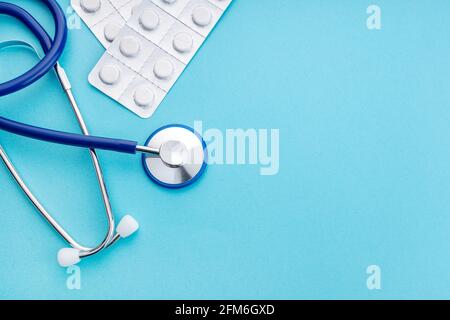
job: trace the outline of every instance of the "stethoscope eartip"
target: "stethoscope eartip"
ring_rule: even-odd
[[[81,260],[80,255],[80,250],[73,248],[63,248],[58,251],[57,258],[58,262],[61,267],[69,267],[77,264]]]
[[[130,215],[125,215],[120,221],[116,229],[116,231],[120,236],[122,238],[126,238],[130,236],[134,233],[139,229],[139,223]]]

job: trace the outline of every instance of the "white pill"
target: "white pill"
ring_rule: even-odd
[[[173,40],[173,45],[174,49],[181,53],[183,53],[191,51],[193,44],[193,40],[190,34],[184,32],[183,32],[176,34]]]
[[[192,13],[192,18],[195,24],[201,27],[204,27],[210,24],[212,19],[212,15],[211,10],[207,7],[203,6],[199,6],[195,8],[194,9]]]
[[[138,40],[134,37],[132,36],[128,36],[123,38],[120,42],[120,46],[119,47],[122,54],[127,57],[134,57],[138,55],[140,49],[140,45]]]
[[[146,107],[150,106],[153,102],[155,98],[153,91],[149,88],[145,86],[140,86],[135,90],[134,95],[134,100],[136,104],[137,105],[141,107]]]
[[[155,29],[158,27],[159,23],[159,17],[153,10],[147,9],[142,12],[142,13],[139,18],[140,25],[146,30],[150,31]]]
[[[84,11],[88,13],[94,13],[98,11],[101,7],[101,1],[99,0],[81,0],[80,3],[81,6]]]
[[[117,66],[109,64],[105,64],[101,69],[99,74],[100,80],[104,83],[108,85],[112,85],[118,82],[120,78],[120,70]]]
[[[113,42],[116,37],[120,31],[122,27],[119,23],[112,21],[114,22],[110,22],[105,26],[104,31],[104,35],[105,39],[109,42]]]
[[[171,77],[173,73],[174,69],[173,65],[169,60],[165,59],[160,59],[162,60],[157,61],[154,66],[154,70],[153,70],[156,77],[160,79],[167,79]]]

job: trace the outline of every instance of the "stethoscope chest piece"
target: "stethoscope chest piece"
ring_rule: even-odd
[[[206,167],[206,158],[207,156],[206,145],[202,138],[191,128],[181,125],[168,125],[157,130],[150,136],[146,142],[146,147],[159,150],[159,155],[154,155],[142,154],[143,165],[149,177],[159,185],[170,188],[180,188],[189,185],[198,179],[203,173]]]

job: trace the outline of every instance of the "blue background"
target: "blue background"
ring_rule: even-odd
[[[192,125],[195,120],[202,120],[205,128],[279,128],[281,137],[280,172],[274,176],[260,176],[258,166],[210,166],[205,176],[192,188],[172,192],[152,184],[142,170],[139,157],[99,151],[116,215],[133,214],[142,226],[138,234],[99,255],[81,262],[82,290],[66,289],[67,272],[56,264],[56,252],[65,245],[35,211],[4,167],[0,165],[0,298],[425,298],[450,298],[450,107],[450,2],[446,0],[349,1],[252,1],[236,0],[153,117],[143,121],[91,87],[86,77],[104,51],[85,25],[69,34],[68,46],[61,61],[70,74],[79,103],[93,134],[144,140],[156,127],[175,122]],[[47,208],[82,242],[92,245],[102,239],[106,221],[87,151],[42,143],[0,132],[0,141],[17,167]],[[78,132],[76,121],[53,75],[49,76],[22,92],[0,99],[1,115],[38,125]],[[35,57],[22,49],[1,52],[0,77],[4,81],[34,65]],[[16,38],[33,40],[26,29],[3,15],[0,19],[0,40]],[[366,266],[378,264],[382,271],[382,290],[372,292],[366,288]],[[366,28],[367,6],[375,3],[382,8],[382,31],[370,31]],[[49,30],[53,30],[50,16],[39,1],[15,1],[30,10]],[[66,8],[70,1],[59,1]]]

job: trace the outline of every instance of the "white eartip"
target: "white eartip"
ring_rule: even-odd
[[[123,238],[125,238],[131,235],[136,232],[139,228],[139,224],[138,223],[132,216],[128,215],[125,215],[121,220],[118,225],[116,229],[117,233]]]
[[[63,248],[58,251],[58,253],[57,258],[58,262],[61,267],[68,267],[76,264],[80,261],[80,257],[79,255],[80,251],[76,249],[72,248]]]

